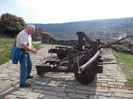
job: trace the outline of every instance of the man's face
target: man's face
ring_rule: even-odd
[[[34,28],[30,28],[29,30],[28,28],[28,34],[31,35],[35,32],[35,29]]]

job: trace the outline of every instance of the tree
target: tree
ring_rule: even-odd
[[[9,36],[14,37],[23,29],[26,27],[26,24],[24,20],[20,17],[18,17],[14,15],[7,13],[5,14],[3,14],[0,19],[0,32],[4,34]]]

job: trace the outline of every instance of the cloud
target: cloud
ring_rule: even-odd
[[[133,5],[133,0],[17,0],[17,5],[18,5],[24,9],[25,9],[25,14],[26,12],[33,17],[37,17],[33,19],[37,21],[41,20],[42,23],[42,21],[57,22],[63,22],[81,20],[97,19],[119,17],[126,17],[130,15],[131,16],[133,15],[131,12],[132,8],[133,10],[132,3]]]

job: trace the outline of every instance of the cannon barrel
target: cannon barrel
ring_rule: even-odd
[[[52,63],[54,64],[64,61],[68,60],[70,58],[74,58],[78,56],[83,55],[88,53],[88,51],[83,51],[85,52],[80,52],[76,54],[69,57],[64,57],[66,58],[60,59],[59,61]]]
[[[123,40],[128,38],[133,37],[133,35],[129,36],[128,36],[124,38],[122,38],[113,42],[111,42],[105,45],[99,47],[98,49],[99,49],[91,59],[80,67],[80,70],[83,71],[93,62],[94,62],[99,55],[101,50],[100,49],[104,48],[117,43]]]
[[[110,42],[106,44],[99,47],[98,49],[105,48],[111,46],[111,45],[116,44],[123,40],[128,38],[133,37],[133,35],[129,35],[131,36],[128,36],[124,38],[122,38],[113,42]]]
[[[99,55],[101,51],[102,50],[98,50],[94,56],[87,62],[80,67],[80,70],[83,71],[93,62],[94,62]]]

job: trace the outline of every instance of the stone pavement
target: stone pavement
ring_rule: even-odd
[[[104,61],[103,68],[103,73],[101,74],[97,74],[94,81],[88,86],[86,86],[82,85],[75,80],[73,73],[46,73],[44,77],[42,78],[36,75],[36,70],[35,65],[48,56],[51,56],[47,52],[49,48],[54,47],[51,45],[43,45],[43,48],[39,50],[37,55],[32,55],[33,66],[32,73],[32,74],[36,77],[32,79],[27,81],[27,82],[31,83],[32,86],[28,88],[19,88],[19,65],[13,65],[10,61],[0,66],[0,99],[133,99],[133,90],[128,90],[125,84],[127,81],[126,77],[121,70],[117,64],[113,55],[112,54],[111,50],[108,49],[104,50],[103,55],[102,57]],[[111,64],[105,64],[109,62]]]

